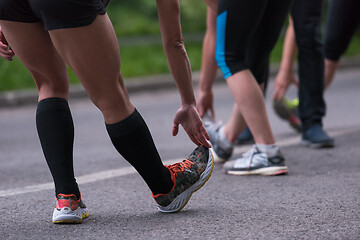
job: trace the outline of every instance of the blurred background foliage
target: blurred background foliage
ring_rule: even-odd
[[[156,7],[156,1],[146,0],[139,0],[123,1],[113,0],[110,4],[107,10],[113,24],[118,37],[124,36],[145,35],[154,35],[159,34],[158,17]],[[181,10],[182,30],[185,32],[196,32],[203,31],[206,26],[205,20],[206,14],[206,7],[203,1],[185,0],[180,0]]]
[[[121,58],[121,71],[126,81],[131,80],[131,77],[169,73],[165,56],[162,48],[156,6],[156,1],[144,0],[136,0],[126,1],[112,0],[107,9],[109,15],[113,23],[114,28],[119,39]],[[206,27],[206,7],[203,1],[185,0],[180,0],[182,28],[185,42],[191,64],[193,70],[199,70],[201,66],[202,38]],[[0,91],[4,91],[31,88],[35,87],[31,76],[26,69],[16,57],[13,62],[8,62],[4,59],[0,59]],[[347,56],[360,55],[360,35],[358,31],[356,38],[355,36],[346,54]],[[283,36],[281,36],[272,53],[271,62],[279,62],[281,59]],[[79,83],[74,73],[69,69],[70,79],[71,83]],[[325,6],[324,11],[328,8]]]

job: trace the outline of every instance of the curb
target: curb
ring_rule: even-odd
[[[158,75],[145,77],[129,78],[125,83],[126,86],[129,93],[135,93],[147,91],[154,91],[159,90],[174,89],[176,86],[172,79],[171,74],[164,74]],[[36,90],[32,89],[30,90],[21,90],[4,92],[0,93],[0,108],[9,107],[16,107],[31,104],[36,104],[38,94]],[[359,56],[342,59],[340,64],[339,69],[360,68],[360,56]],[[81,85],[70,85],[69,99],[76,99],[88,97],[86,93]],[[269,75],[273,77],[277,73],[279,68],[279,64],[271,64]],[[197,86],[200,78],[200,71],[193,71],[193,80],[194,86]],[[215,84],[224,84],[225,82],[223,76],[219,71],[215,80]]]

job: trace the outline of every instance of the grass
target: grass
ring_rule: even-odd
[[[134,46],[123,46],[120,48],[121,56],[121,65],[122,73],[125,79],[126,80],[132,77],[141,76],[160,74],[169,72],[164,52],[160,44],[152,44],[154,45]],[[4,59],[0,59],[0,91],[5,91],[32,88],[36,88],[30,75],[26,69],[16,57],[13,62],[8,62]],[[191,64],[193,70],[199,70],[201,66],[201,62],[202,42],[193,42],[185,44],[186,46]],[[354,37],[345,55],[348,56],[353,56],[360,55],[360,40],[358,37]],[[273,50],[271,57],[271,63],[279,62],[281,60],[282,46],[283,41],[281,38]],[[79,83],[79,82],[74,73],[69,69],[70,81],[72,83]]]
[[[142,0],[132,0],[130,1],[111,1],[107,9],[108,14],[112,20],[116,33],[118,37],[123,36],[156,35],[160,33],[156,5],[156,1]],[[185,32],[196,32],[203,31],[206,26],[206,7],[203,1],[185,0],[180,1],[181,9],[182,30]]]
[[[125,36],[148,36],[159,35],[159,27],[156,6],[156,1],[140,0],[133,0],[129,1],[111,1],[107,11],[113,23],[115,31],[118,37],[124,39]],[[131,45],[121,46],[121,67],[123,75],[127,81],[133,77],[169,73],[166,59],[161,44],[148,44],[144,45],[129,46]],[[31,76],[16,57],[13,62],[8,62],[0,57],[0,91],[5,91],[30,88],[36,88]],[[180,1],[181,7],[181,11],[182,29],[184,33],[200,33],[204,31],[206,22],[206,7],[203,1],[185,0]],[[201,66],[201,56],[202,46],[201,41],[197,42],[193,42],[185,43],[193,70],[199,70]],[[360,55],[360,31],[354,38],[345,55],[348,56]],[[281,38],[273,50],[270,61],[273,63],[281,61],[282,45],[283,41]],[[70,80],[71,83],[79,83],[79,81],[71,70],[69,70]]]

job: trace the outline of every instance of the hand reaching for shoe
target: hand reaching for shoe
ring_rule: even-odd
[[[275,80],[275,89],[273,95],[273,99],[279,101],[284,97],[287,91],[287,90],[291,84],[296,84],[294,85],[299,86],[299,84],[293,72],[289,71],[284,71],[280,70]]]
[[[204,127],[195,105],[182,105],[177,111],[174,118],[174,122],[172,132],[173,136],[177,136],[179,129],[179,125],[182,126],[189,137],[196,145],[203,145],[208,148],[212,148],[208,141],[210,138]]]

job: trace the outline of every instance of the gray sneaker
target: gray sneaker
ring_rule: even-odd
[[[231,161],[224,163],[224,169],[227,174],[236,175],[264,175],[268,176],[277,175],[288,174],[288,169],[285,164],[285,160],[283,156],[279,150],[275,156],[269,158],[266,153],[263,153],[258,150],[255,145],[246,153],[245,152],[241,158]]]
[[[212,146],[212,151],[214,155],[214,162],[217,163],[223,163],[227,161],[231,156],[233,151],[233,146],[226,146],[229,145],[223,142],[222,143],[220,136],[219,131],[222,126],[223,126],[221,122],[216,123],[210,122],[204,122],[204,125],[210,137],[210,141]]]

